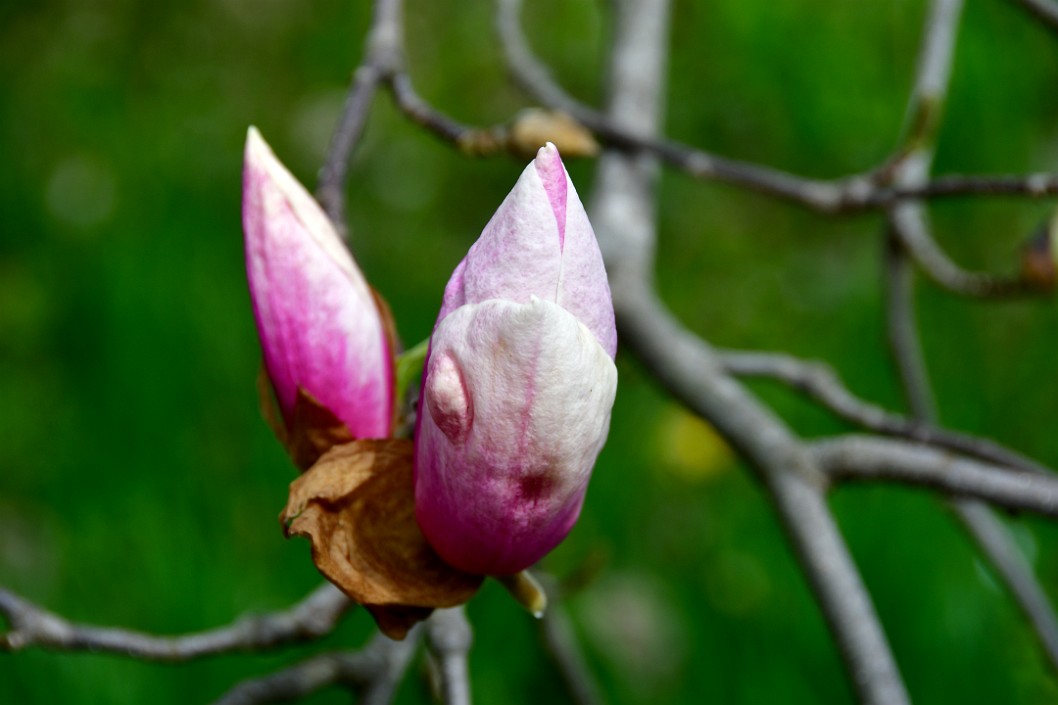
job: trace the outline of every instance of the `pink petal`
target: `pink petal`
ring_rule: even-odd
[[[557,149],[550,143],[539,151],[536,159],[524,170],[515,186],[486,226],[482,234],[455,271],[447,286],[438,321],[462,305],[496,298],[525,303],[533,296],[557,303],[568,310],[590,329],[611,357],[615,354],[617,337],[611,297],[604,265],[595,236],[578,195],[563,166]]]
[[[594,461],[605,439],[616,385],[616,370],[611,359],[587,328],[558,305],[535,298],[524,304],[495,300],[462,306],[441,321],[434,333],[416,436],[416,504],[419,523],[431,545],[448,563],[468,572],[493,575],[512,574],[534,563],[563,540],[578,516]]]
[[[299,386],[339,418],[356,438],[387,438],[392,424],[393,395],[392,356],[380,316],[368,285],[323,210],[274,155],[255,128],[249,128],[245,154],[243,204],[243,218],[249,286],[266,367],[284,415],[289,425]]]

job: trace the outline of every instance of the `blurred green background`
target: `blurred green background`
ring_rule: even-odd
[[[241,151],[247,125],[256,124],[291,170],[312,185],[369,22],[368,2],[269,0],[3,0],[0,20],[0,583],[74,619],[173,633],[225,624],[240,613],[284,608],[319,583],[305,541],[284,541],[276,519],[294,471],[258,414],[253,386],[259,355],[245,283],[239,215]],[[619,354],[620,386],[609,444],[599,460],[582,521],[545,567],[559,575],[589,572],[594,577],[569,605],[605,694],[614,702],[850,703],[838,656],[761,491],[718,439],[662,395],[635,361]],[[667,129],[671,136],[724,153],[823,178],[872,167],[897,143],[925,7],[920,0],[868,2],[675,1]],[[662,178],[658,284],[667,302],[688,325],[719,345],[783,350],[832,361],[856,392],[895,408],[901,401],[885,351],[879,279],[880,223],[876,215],[830,219],[731,188],[667,174]],[[891,488],[849,488],[832,499],[917,703],[1041,703],[1058,701],[1058,688],[1025,626],[939,501],[925,494]],[[406,344],[429,334],[445,280],[523,168],[515,160],[472,161],[404,122],[382,96],[352,168],[348,202],[356,256],[366,274],[391,303]],[[1054,369],[1058,319],[1053,301],[973,304],[924,285],[918,289],[924,342],[946,424],[987,435],[1058,466]],[[1058,162],[1058,40],[1008,1],[968,2],[937,160],[939,171],[1054,171]],[[368,615],[357,612],[326,642],[271,655],[239,655],[174,666],[138,663],[115,656],[32,652],[0,656],[0,703],[195,703],[215,699],[232,684],[324,649],[358,645],[372,630]],[[529,102],[507,80],[492,27],[492,2],[408,0],[407,22],[411,72],[425,98],[464,122],[503,121]],[[477,635],[471,663],[476,701],[483,703],[563,702],[564,696],[528,616],[492,585],[469,604]],[[1055,205],[1018,198],[938,202],[932,210],[938,237],[962,264],[997,271],[1013,270],[1019,243]],[[532,42],[574,94],[599,101],[608,31],[607,4],[596,0],[539,0],[526,10]],[[1010,524],[1052,596],[1058,593],[1058,526],[1015,516]],[[773,386],[757,389],[802,433],[817,435],[843,430],[829,415]],[[424,702],[428,691],[417,666],[400,689],[399,702]],[[590,194],[593,164],[569,164],[581,194]],[[306,702],[348,702],[334,689]]]

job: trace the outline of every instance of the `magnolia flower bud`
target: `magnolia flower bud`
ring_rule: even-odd
[[[528,167],[450,279],[431,341],[424,375],[415,442],[415,494],[417,519],[428,541],[444,560],[459,569],[476,574],[509,575],[527,568],[560,543],[578,518],[594,462],[605,440],[616,388],[616,333],[612,303],[601,255],[587,216],[555,148],[550,142]]]
[[[243,209],[247,272],[256,323],[263,350],[265,368],[273,386],[287,431],[293,429],[299,393],[303,393],[345,425],[353,438],[383,438],[390,435],[393,417],[393,372],[392,353],[379,308],[366,281],[326,215],[312,197],[282,165],[255,128],[250,128],[245,149]]]

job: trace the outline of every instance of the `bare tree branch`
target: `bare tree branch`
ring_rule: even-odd
[[[345,215],[345,185],[350,156],[361,136],[378,86],[403,64],[403,49],[401,24],[402,0],[375,0],[374,15],[366,44],[366,60],[356,69],[342,112],[328,148],[326,161],[320,173],[317,197],[331,219],[342,234],[348,238],[348,230]]]
[[[618,305],[619,326],[626,344],[633,349],[670,393],[708,420],[761,474],[844,659],[860,700],[865,703],[907,703],[907,695],[867,592],[823,498],[825,481],[821,478],[813,456],[805,452],[781,421],[722,373],[711,349],[693,334],[682,328],[645,288],[633,292],[625,286]]]
[[[427,129],[447,141],[458,144],[470,133],[475,129],[457,122],[436,110],[420,97],[414,88],[409,75],[405,72],[399,72],[392,77],[389,84],[396,104],[403,113],[415,123]]]
[[[773,379],[787,385],[821,404],[839,417],[862,428],[886,435],[905,438],[921,443],[947,449],[999,465],[1031,473],[1052,474],[1052,469],[986,438],[939,428],[925,421],[907,418],[855,396],[841,381],[830,366],[820,361],[802,360],[789,354],[724,350],[717,353],[719,362],[729,374],[744,377],[757,377]]]
[[[919,423],[932,423],[936,416],[936,402],[928,376],[918,339],[914,294],[915,274],[898,235],[899,226],[892,223],[897,213],[890,211],[884,239],[883,268],[883,281],[885,300],[886,331],[889,351],[895,365],[907,403],[915,420]],[[917,205],[909,204],[895,208],[919,220],[921,216]],[[913,208],[914,212],[906,211],[905,208]]]
[[[472,630],[462,606],[454,608],[437,610],[426,623],[426,643],[437,678],[438,690],[445,705],[470,705],[471,699],[467,657],[472,643]]]
[[[955,503],[961,521],[982,551],[991,567],[1009,592],[1033,631],[1053,669],[1058,670],[1058,621],[1053,606],[1033,572],[1032,567],[1018,547],[1010,533],[993,511],[980,502],[964,500]]]
[[[967,295],[983,297],[1027,293],[1031,290],[1024,281],[968,272],[951,261],[931,238],[926,212],[919,202],[905,202],[889,208],[885,265],[887,297],[887,315],[890,346],[914,419],[932,424],[936,418],[936,407],[915,320],[913,278],[904,252],[935,281],[949,289]],[[942,110],[947,96],[962,0],[935,0],[931,6],[913,92],[909,101],[909,131],[905,138],[906,158],[893,172],[897,185],[914,186],[927,182]],[[1058,668],[1058,618],[1032,569],[999,519],[985,504],[958,498],[952,504],[957,517],[1020,608],[1054,668]]]
[[[833,481],[887,481],[927,487],[960,497],[972,497],[1006,509],[1027,511],[1058,518],[1058,477],[1008,472],[997,466],[956,456],[936,449],[895,440],[856,435],[848,435],[811,443],[809,447],[811,457]]]
[[[642,157],[606,153],[600,161],[590,212],[601,241],[611,277],[615,308],[622,337],[671,393],[709,421],[756,467],[774,502],[837,643],[860,699],[866,703],[908,703],[908,698],[871,601],[825,503],[822,478],[798,442],[780,420],[754,400],[724,372],[709,346],[680,326],[656,299],[648,284],[655,233],[654,207],[654,164]],[[611,56],[609,116],[635,134],[652,134],[658,126],[668,3],[639,3],[627,0],[617,3],[617,24]]]
[[[821,212],[833,214],[879,208],[910,198],[932,198],[968,195],[1020,195],[1036,197],[1058,194],[1058,174],[945,176],[913,187],[885,185],[889,159],[878,169],[833,180],[812,179],[769,167],[724,157],[633,129],[573,98],[554,80],[546,66],[533,53],[521,27],[520,18],[521,0],[498,0],[497,23],[507,61],[516,80],[542,104],[563,110],[594,132],[609,146],[628,152],[649,152],[669,165],[697,179],[721,181],[753,191],[791,201]]]
[[[331,685],[341,685],[361,692],[361,705],[384,705],[392,701],[397,686],[402,679],[419,641],[419,629],[410,632],[404,641],[393,641],[379,634],[360,652],[338,652],[322,654],[266,676],[245,681],[237,685],[216,701],[214,705],[254,705],[295,701]]]
[[[1025,196],[1040,198],[1058,194],[1058,174],[1041,172],[1024,175],[965,175],[953,174],[936,177],[932,180],[919,186],[895,187],[881,189],[863,202],[860,207],[885,206],[899,200],[965,196]]]
[[[324,583],[304,599],[287,610],[264,615],[244,617],[226,627],[175,637],[162,637],[129,630],[72,623],[6,590],[0,589],[0,613],[10,622],[10,631],[0,635],[0,650],[16,651],[34,646],[67,651],[98,651],[116,653],[147,660],[178,662],[218,653],[266,649],[293,642],[315,639],[330,633],[352,604],[337,588],[328,583]]]
[[[920,203],[903,202],[890,208],[888,214],[892,236],[899,251],[906,252],[918,267],[936,284],[947,290],[964,296],[978,298],[1006,298],[1032,295],[1042,293],[1018,275],[1005,277],[969,271],[959,266],[941,249],[932,236]]]
[[[605,702],[600,689],[588,666],[575,634],[568,614],[556,598],[538,622],[538,629],[547,651],[562,677],[575,705],[601,705]]]

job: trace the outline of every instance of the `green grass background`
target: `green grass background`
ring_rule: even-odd
[[[187,0],[5,0],[0,6],[0,583],[74,619],[173,633],[222,625],[241,613],[286,607],[319,582],[303,541],[283,541],[276,518],[294,473],[257,411],[253,380],[260,360],[245,282],[239,214],[241,150],[247,124],[256,124],[291,170],[312,185],[369,20],[369,3],[343,0]],[[591,664],[614,703],[850,703],[840,660],[762,493],[724,446],[659,392],[637,362],[619,353],[620,386],[609,443],[599,461],[580,525],[544,565],[561,576],[590,566],[595,577],[569,604]],[[862,170],[881,161],[898,139],[925,7],[917,0],[870,2],[675,1],[667,130],[675,139],[821,178]],[[666,301],[691,328],[723,346],[777,349],[830,360],[859,394],[895,407],[901,400],[885,352],[879,265],[881,224],[875,215],[829,219],[756,195],[667,173],[661,181],[658,286]],[[1031,636],[940,502],[925,494],[888,487],[840,490],[831,501],[885,625],[916,703],[1045,703],[1058,701],[1058,689]],[[406,344],[429,334],[444,283],[523,167],[513,159],[469,160],[403,121],[380,97],[349,177],[349,209],[355,254],[366,274],[391,303]],[[923,284],[918,293],[925,349],[947,425],[991,436],[1057,466],[1055,354],[1058,325],[1054,301],[973,304]],[[938,171],[1023,172],[1058,168],[1058,40],[1008,1],[968,2],[937,159]],[[371,632],[368,615],[357,612],[325,642],[276,654],[230,656],[174,666],[137,663],[117,656],[31,652],[0,655],[0,703],[195,703],[218,697],[229,685],[329,647],[355,647]],[[504,120],[529,102],[505,77],[488,1],[407,2],[410,69],[424,97],[461,120],[483,124]],[[482,703],[561,702],[564,696],[527,615],[492,585],[468,606],[477,633],[471,663],[476,700]],[[1013,270],[1019,243],[1055,205],[1020,198],[938,202],[932,209],[938,238],[962,264],[997,271]],[[525,13],[532,41],[571,92],[597,103],[607,40],[606,3],[589,0],[538,0]],[[1051,595],[1058,579],[1058,527],[1014,516],[1011,525]],[[844,430],[833,418],[781,389],[754,388],[801,432],[815,436]],[[428,699],[421,671],[415,666],[399,691],[404,704]],[[581,194],[591,193],[592,163],[568,164]],[[306,702],[348,702],[334,689]]]

